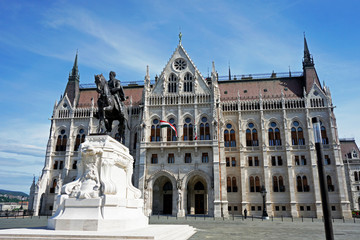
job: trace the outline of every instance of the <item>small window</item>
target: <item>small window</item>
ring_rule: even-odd
[[[264,92],[267,92],[269,90],[265,89],[264,88]]]
[[[65,130],[63,128],[60,133],[63,134],[65,134]]]
[[[151,161],[152,164],[157,164],[158,162],[158,158],[157,154],[152,154]]]
[[[238,207],[236,206],[234,206],[234,211],[238,211]]]
[[[228,211],[231,211],[232,207],[231,209],[231,206],[228,206]]]
[[[258,211],[261,211],[262,209],[262,207],[260,206],[258,206]]]
[[[53,205],[50,205],[49,208],[50,211],[54,210],[53,209]]]
[[[72,167],[72,169],[77,169],[77,161],[74,161]]]
[[[282,206],[282,211],[286,211],[286,206]]]
[[[226,157],[226,167],[230,167],[230,158],[228,157]]]
[[[252,157],[248,157],[248,166],[253,166],[253,164]]]
[[[232,127],[232,125],[228,123],[226,126],[227,128],[231,129]]]
[[[275,156],[271,156],[271,162],[272,166],[276,166],[276,157]]]
[[[175,163],[175,158],[173,153],[169,153],[171,154],[168,154],[168,163],[170,164]]]
[[[64,165],[63,162],[64,161],[60,161],[59,169],[63,169],[64,166],[62,165]]]
[[[202,153],[202,163],[208,163],[209,161],[208,153]]]
[[[279,206],[275,206],[275,211],[279,211],[280,209],[280,207]]]
[[[260,164],[259,165],[259,161],[258,157],[254,157],[254,166],[259,166]]]
[[[304,211],[304,206],[300,206],[300,211]]]
[[[245,90],[244,89],[244,93],[247,93],[249,91]]]
[[[334,211],[336,211],[336,206],[331,206],[331,210]]]
[[[191,153],[185,153],[185,163],[191,163],[192,162],[191,157]]]
[[[224,90],[224,94],[227,94],[229,92],[225,91]]]
[[[232,157],[232,162],[231,160],[232,166],[232,167],[236,167],[236,161],[235,157]]]
[[[251,206],[251,211],[255,211],[255,206]]]
[[[311,206],[307,206],[307,211],[311,211]]]

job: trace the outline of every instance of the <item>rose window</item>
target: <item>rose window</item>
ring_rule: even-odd
[[[179,71],[184,70],[186,67],[186,61],[184,59],[180,58],[178,60],[177,58],[174,62],[174,68]]]

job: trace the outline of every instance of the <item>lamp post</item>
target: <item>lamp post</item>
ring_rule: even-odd
[[[22,195],[21,200],[21,205],[20,209],[22,210],[23,209],[23,205],[24,197]]]
[[[262,219],[269,219],[266,209],[266,196],[267,192],[264,185],[262,185],[260,193],[262,194],[263,200],[263,206]]]
[[[317,162],[319,179],[322,204],[323,215],[324,219],[324,224],[325,230],[326,240],[332,240],[334,239],[333,232],[333,228],[331,220],[331,214],[328,197],[328,193],[325,178],[324,170],[323,166],[323,162],[322,143],[321,138],[320,123],[317,117],[312,118],[312,119],[314,135],[316,152],[317,154]]]

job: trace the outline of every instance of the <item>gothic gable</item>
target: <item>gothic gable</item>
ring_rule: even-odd
[[[209,93],[210,89],[205,80],[192,61],[186,52],[181,43],[179,44],[164,68],[152,90],[152,94],[157,95],[179,94],[181,95],[185,94],[198,93]]]

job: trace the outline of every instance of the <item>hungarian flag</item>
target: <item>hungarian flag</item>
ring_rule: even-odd
[[[160,121],[160,126],[161,128],[168,127],[175,131],[176,137],[179,135],[177,135],[177,131],[176,129],[173,125],[168,122],[161,120]]]

